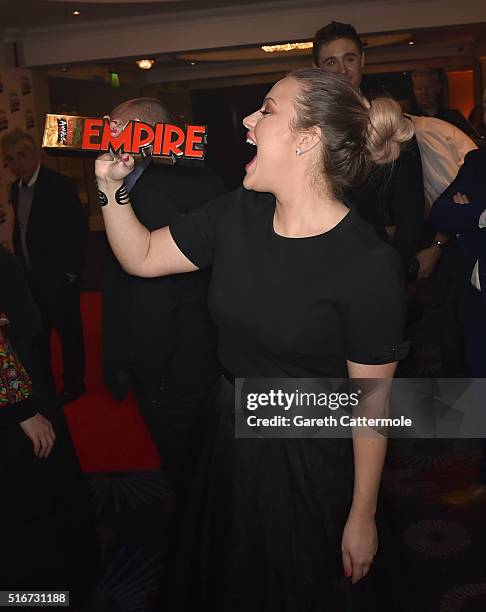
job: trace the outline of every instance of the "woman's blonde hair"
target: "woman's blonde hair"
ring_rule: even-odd
[[[319,172],[335,196],[340,197],[344,189],[363,182],[375,164],[388,164],[397,159],[404,144],[412,138],[414,132],[412,122],[403,116],[400,105],[391,98],[376,98],[371,103],[342,76],[333,74],[319,68],[306,68],[293,71],[288,76],[297,80],[302,88],[295,100],[296,113],[292,127],[297,131],[320,127],[322,136]]]

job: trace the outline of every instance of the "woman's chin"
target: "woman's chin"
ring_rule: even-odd
[[[254,177],[250,174],[246,174],[244,178],[243,179],[243,187],[248,190],[255,190],[255,184]]]

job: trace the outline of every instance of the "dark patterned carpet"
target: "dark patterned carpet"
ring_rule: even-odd
[[[390,551],[387,563],[392,564],[393,588],[399,591],[403,610],[407,612],[486,612],[486,509],[457,510],[448,508],[439,499],[443,492],[465,484],[474,478],[479,451],[476,441],[453,440],[392,440],[383,481],[383,500],[394,541],[384,543]],[[103,557],[104,571],[91,601],[83,607],[83,612],[148,612],[152,611],[166,550],[166,544],[174,509],[174,499],[169,483],[161,471],[87,474],[92,503],[96,511],[99,538]]]
[[[82,608],[82,612],[148,612],[152,610],[152,603],[158,589],[165,553],[165,546],[174,508],[174,498],[169,483],[161,471],[144,471],[88,474],[87,479],[91,500],[96,513],[98,533],[102,555],[104,570],[91,600]]]

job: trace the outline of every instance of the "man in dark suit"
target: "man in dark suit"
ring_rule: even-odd
[[[441,86],[438,72],[429,68],[422,68],[414,71],[411,75],[414,99],[410,112],[413,115],[434,117],[450,123],[458,128],[472,138],[477,140],[480,136],[472,125],[462,114],[458,109],[452,109],[444,107],[441,101]]]
[[[466,155],[463,165],[456,178],[449,187],[436,201],[432,209],[431,220],[435,227],[451,234],[457,234],[457,245],[461,255],[462,266],[461,271],[463,299],[462,317],[464,325],[467,364],[469,370],[468,374],[473,377],[486,378],[486,149],[476,149]],[[444,501],[455,506],[470,506],[481,503],[486,503],[486,440],[482,440],[483,452],[479,467],[478,479],[465,489],[451,492],[443,496]]]
[[[184,484],[194,434],[201,408],[220,371],[216,355],[216,335],[206,304],[209,275],[206,271],[158,278],[139,278],[126,273],[111,252],[107,262],[103,291],[103,358],[105,382],[116,397],[122,398],[133,387],[139,407],[163,461],[176,485]],[[212,172],[202,166],[186,166],[181,162],[149,158],[136,161],[134,170],[125,181],[136,217],[151,231],[169,224],[178,216],[200,206],[224,191],[222,183]],[[156,98],[139,98],[122,103],[110,113],[111,132],[115,135],[131,120],[139,120],[151,124],[170,121],[169,115]]]
[[[361,216],[373,225],[378,233],[384,240],[392,243],[400,255],[405,270],[412,278],[428,263],[420,250],[420,261],[415,257],[420,248],[424,226],[425,207],[422,171],[420,153],[415,138],[394,163],[382,168],[376,168],[365,183],[347,191],[345,195],[346,202],[355,207]],[[322,28],[315,34],[313,48],[313,63],[316,67],[345,76],[356,89],[360,90],[364,60],[364,45],[352,25],[336,22],[332,22]]]
[[[30,287],[43,318],[43,332],[40,340],[42,350],[46,356],[45,363],[49,365],[51,329],[56,328],[61,340],[63,359],[63,388],[60,398],[65,403],[73,400],[84,392],[85,357],[80,309],[80,294],[79,283],[87,234],[87,227],[77,191],[72,180],[41,165],[40,153],[32,136],[19,128],[5,134],[0,142],[4,161],[16,179],[11,187],[11,201],[14,212],[14,224],[13,241],[15,254],[20,258],[25,268]],[[50,371],[49,378],[54,389],[54,379]]]

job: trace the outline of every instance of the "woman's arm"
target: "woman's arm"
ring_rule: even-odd
[[[386,437],[378,434],[372,435],[372,431],[368,429],[360,435],[359,430],[353,430],[354,465],[355,469],[353,500],[349,516],[343,533],[342,552],[345,575],[352,578],[354,584],[368,573],[378,546],[375,518],[379,488],[386,454],[387,444]],[[361,378],[392,379],[396,369],[396,363],[377,365],[366,365],[347,361],[349,378]],[[389,385],[379,385],[368,401],[372,401],[370,416],[386,416]]]
[[[132,209],[128,196],[123,199],[124,204],[116,203],[117,192],[123,185],[123,180],[133,169],[134,162],[132,157],[127,155],[119,156],[114,160],[106,153],[96,161],[95,170],[99,190],[106,199],[107,204],[101,207],[108,239],[113,252],[125,270],[130,274],[145,277],[153,277],[186,272],[191,272],[198,269],[179,249],[172,238],[168,226],[152,232],[148,230],[139,222]]]
[[[353,439],[355,471],[355,476],[353,500],[351,511],[361,516],[374,517],[376,510],[376,505],[387,446],[387,438],[381,435],[373,436],[367,435],[361,436],[357,434]],[[371,365],[359,364],[347,361],[349,378],[376,379],[392,380],[396,369],[397,362],[380,365]],[[374,404],[370,408],[372,417],[388,416],[388,396],[389,386],[380,385],[376,392],[371,398]]]

